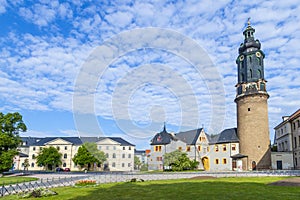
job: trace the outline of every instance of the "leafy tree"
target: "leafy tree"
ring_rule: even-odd
[[[19,137],[19,132],[24,132],[28,129],[22,119],[22,115],[21,115],[17,112],[13,113],[8,113],[6,114],[0,113],[0,172],[8,171],[12,166],[13,161],[13,157],[18,154],[17,149],[17,148],[21,141]]]
[[[40,166],[44,166],[47,170],[50,169],[55,169],[53,168],[57,165],[59,165],[62,163],[61,158],[62,158],[62,154],[54,147],[50,146],[49,148],[43,148],[41,152],[40,152],[36,158],[36,163]]]
[[[29,160],[26,158],[24,161],[24,171],[27,170],[28,170],[29,165],[30,167]]]
[[[189,169],[194,169],[198,166],[199,162],[192,160],[189,159],[186,153],[177,150],[170,153],[166,153],[164,156],[164,166],[168,166],[170,167],[172,171],[181,171]]]
[[[134,156],[134,168],[136,169],[140,169],[140,168],[142,164],[140,160],[137,156]]]
[[[102,164],[106,159],[105,153],[97,149],[97,147],[96,143],[86,143],[79,147],[78,151],[74,157],[72,159],[75,164],[80,166],[82,168],[86,167],[89,171],[90,165],[91,167],[94,163],[98,164]]]

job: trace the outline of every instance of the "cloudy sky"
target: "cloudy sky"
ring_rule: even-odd
[[[262,43],[262,49],[266,55],[264,62],[268,93],[270,94],[269,105],[270,140],[274,137],[273,127],[280,123],[282,116],[291,114],[299,108],[300,102],[300,53],[300,0],[270,1],[263,0],[243,1],[198,1],[163,1],[159,0],[149,1],[85,1],[73,0],[69,2],[50,0],[29,1],[15,0],[0,0],[0,112],[21,112],[28,129],[24,136],[120,136],[137,145],[137,148],[149,148],[149,142],[155,133],[161,130],[165,121],[169,132],[176,132],[203,127],[210,134],[216,134],[222,129],[236,126],[235,85],[237,81],[235,60],[238,55],[238,48],[244,39],[242,33],[246,26],[248,17],[251,17],[251,25],[256,29],[255,36]]]

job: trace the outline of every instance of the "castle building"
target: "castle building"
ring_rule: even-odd
[[[91,170],[98,171],[106,170],[113,171],[132,171],[134,168],[134,156],[135,146],[122,138],[118,137],[49,137],[39,138],[25,137],[21,137],[22,142],[20,146],[18,147],[19,155],[15,157],[13,165],[13,170],[24,170],[24,164],[26,158],[28,160],[29,164],[28,170],[32,171],[35,170],[44,170],[45,167],[37,165],[36,158],[43,148],[55,147],[62,154],[61,165],[53,166],[53,167],[68,168],[72,171],[81,171],[82,169],[72,161],[77,152],[80,146],[81,146],[86,142],[96,143],[97,149],[104,152],[107,159],[102,166],[91,166]],[[54,170],[51,166],[50,170]]]
[[[274,146],[277,147],[277,151],[272,152],[271,157],[272,155],[272,169],[300,169],[300,109],[299,109],[291,115],[282,117],[282,122],[280,123],[274,128],[275,130]]]
[[[242,162],[243,170],[270,169],[271,164],[270,141],[269,136],[268,109],[267,101],[269,97],[266,88],[266,81],[264,77],[264,59],[265,55],[261,49],[261,45],[258,39],[255,40],[254,35],[255,29],[251,27],[250,22],[248,22],[248,27],[243,31],[244,41],[239,48],[239,54],[236,61],[238,72],[238,82],[236,85],[236,96],[235,100],[237,107],[237,131],[239,139],[240,153],[243,157]]]

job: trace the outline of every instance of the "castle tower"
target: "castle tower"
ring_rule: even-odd
[[[264,78],[264,59],[265,55],[261,49],[261,45],[258,39],[255,40],[254,35],[255,29],[251,27],[249,20],[248,25],[243,33],[244,37],[244,43],[241,44],[239,48],[239,54],[236,60],[238,71],[238,83],[236,84],[237,92],[235,100],[237,107],[237,131],[240,143],[240,153],[245,156],[243,159],[243,170],[269,169],[271,165],[269,130],[268,117],[268,108],[267,101],[269,96],[266,90],[266,81]]]

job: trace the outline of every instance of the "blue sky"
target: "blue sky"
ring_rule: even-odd
[[[149,143],[154,134],[162,129],[165,120],[168,131],[175,132],[192,129],[203,126],[209,134],[217,134],[222,128],[236,127],[235,85],[237,81],[235,60],[238,55],[238,47],[243,41],[242,31],[246,28],[247,17],[251,17],[251,24],[256,30],[255,36],[262,44],[262,49],[266,55],[265,62],[265,77],[268,81],[270,134],[272,141],[274,133],[273,129],[281,120],[282,116],[291,114],[300,107],[300,25],[300,0],[270,1],[263,0],[243,1],[94,1],[58,1],[52,0],[28,1],[16,0],[12,1],[0,0],[0,112],[21,112],[29,129],[24,136],[84,136],[89,135],[120,136],[137,145],[137,148],[149,148]],[[93,56],[102,61],[93,64]],[[101,67],[104,61],[108,63]]]

